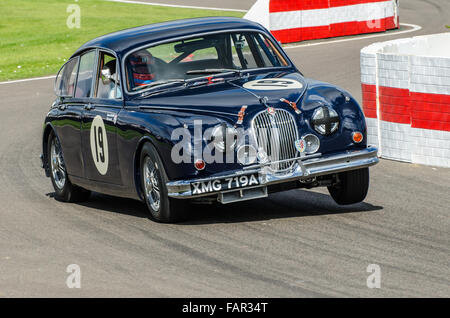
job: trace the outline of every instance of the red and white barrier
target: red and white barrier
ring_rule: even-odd
[[[398,28],[399,24],[398,13],[398,0],[258,0],[244,18],[261,23],[282,43],[289,43],[307,40],[340,36],[377,32]]]
[[[416,37],[373,44],[361,50],[361,77],[363,97],[363,107],[366,117],[368,129],[368,142],[379,146],[379,153],[382,157],[409,162],[439,166],[450,167],[450,33]]]

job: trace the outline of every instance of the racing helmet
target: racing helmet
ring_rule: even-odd
[[[144,49],[137,52],[131,54],[129,58],[129,63],[132,75],[132,78],[134,83],[134,87],[137,87],[149,84],[155,80],[154,68],[155,64],[155,60],[151,53]]]

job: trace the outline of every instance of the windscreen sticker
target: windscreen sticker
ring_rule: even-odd
[[[90,143],[93,160],[98,171],[102,175],[106,175],[108,168],[109,157],[107,136],[105,126],[102,117],[98,114],[94,119],[91,126],[90,133]]]
[[[298,81],[290,79],[270,78],[264,78],[266,79],[261,79],[248,82],[243,85],[244,88],[251,90],[280,90],[295,89],[299,89],[303,88],[303,84]]]

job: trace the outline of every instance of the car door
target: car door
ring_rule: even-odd
[[[123,106],[122,94],[120,88],[117,63],[117,59],[113,54],[100,50],[96,51],[95,61],[89,60],[90,67],[95,70],[92,75],[92,91],[89,103],[85,105],[83,114],[82,123],[81,135],[85,172],[85,177],[90,180],[105,183],[121,185],[122,183],[118,159],[117,138],[117,129],[116,125],[118,116]],[[102,71],[106,66],[106,64],[113,68],[114,74],[108,74],[102,76]],[[80,69],[84,68],[82,58],[80,64]]]
[[[79,55],[68,61],[61,69],[58,74],[55,86],[55,92],[58,98],[54,106],[57,108],[57,115],[52,121],[53,127],[58,137],[63,151],[65,164],[67,172],[70,176],[83,177],[84,174],[83,160],[81,142],[81,134],[80,132],[85,101],[79,98],[76,98],[74,94],[77,80],[79,63]]]

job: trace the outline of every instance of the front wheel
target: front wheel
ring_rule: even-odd
[[[330,186],[328,188],[330,194],[336,203],[340,205],[345,205],[357,203],[362,202],[365,198],[368,192],[369,184],[369,168],[364,168],[362,169],[354,170],[343,172],[338,174],[338,179],[339,181],[336,185]]]
[[[161,160],[154,146],[147,142],[142,149],[140,157],[140,166],[141,186],[146,205],[150,213],[151,218],[157,222],[168,223],[174,223],[182,221],[186,218],[186,213],[187,204],[181,200],[173,199],[168,197],[168,192],[166,186],[168,178]]]
[[[49,136],[47,152],[48,164],[51,179],[55,192],[55,199],[66,202],[75,202],[87,200],[90,195],[90,191],[84,189],[74,185],[70,181],[67,174],[62,149],[59,141],[55,134],[52,131]]]

